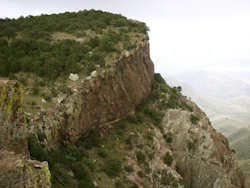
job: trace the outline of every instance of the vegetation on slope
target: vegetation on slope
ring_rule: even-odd
[[[73,83],[74,86],[81,83],[83,79],[91,75],[92,72],[98,73],[111,66],[118,61],[122,54],[129,52],[138,47],[141,42],[148,40],[147,27],[144,23],[128,19],[120,15],[101,11],[88,10],[83,11],[58,14],[35,16],[21,17],[17,19],[0,19],[0,82],[3,76],[5,80],[17,80],[23,87],[23,103],[24,111],[32,114],[38,112],[42,109],[53,111],[55,108],[55,102],[59,96],[72,95],[72,88],[69,88],[70,83],[68,78],[71,73],[78,74],[79,80]]]
[[[0,19],[0,76],[13,76],[13,74],[20,72],[28,72],[33,73],[48,80],[55,79],[59,76],[66,75],[70,73],[75,73],[82,71],[86,74],[94,70],[96,65],[105,66],[105,58],[119,55],[122,50],[129,50],[135,48],[137,42],[144,40],[148,40],[147,33],[148,29],[144,23],[130,20],[120,15],[100,11],[88,10],[78,12],[36,16],[21,17],[17,19]]]
[[[174,103],[174,108],[191,109],[184,101],[176,90],[176,88],[169,88],[159,74],[156,73],[151,95],[138,106],[136,113],[116,122],[112,124],[112,128],[105,132],[104,138],[100,137],[99,133],[94,131],[86,138],[81,138],[76,145],[62,145],[59,149],[48,152],[39,144],[39,136],[33,135],[28,140],[29,148],[32,158],[40,160],[44,160],[48,161],[52,175],[52,179],[53,187],[94,187],[94,184],[102,185],[110,188],[115,187],[119,188],[126,187],[134,188],[139,186],[147,187],[150,183],[149,177],[153,177],[156,185],[177,187],[179,180],[174,177],[166,170],[152,171],[150,165],[157,154],[155,139],[155,128],[161,132],[162,127],[161,122],[163,115],[163,111],[169,108],[167,104]],[[173,159],[171,153],[167,152],[161,154],[162,163],[171,166]],[[166,144],[171,145],[171,133],[161,136]],[[131,181],[130,176],[136,177],[136,181]],[[163,101],[167,101],[169,103],[162,104]],[[170,102],[174,98],[176,99]],[[171,97],[173,95],[176,97]]]

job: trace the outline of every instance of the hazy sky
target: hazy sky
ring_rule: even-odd
[[[98,9],[121,14],[130,18],[137,19],[146,22],[150,29],[151,56],[155,65],[156,71],[169,74],[195,69],[224,70],[250,70],[250,0],[153,0],[136,0],[138,1],[126,0],[121,1],[115,0],[72,0],[68,1],[64,0],[45,0],[41,1],[27,0],[1,0],[0,13],[0,18],[11,17],[15,17],[30,15],[38,15],[44,13],[52,13],[70,11],[76,11],[86,9]]]

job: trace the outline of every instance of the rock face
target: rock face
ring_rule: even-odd
[[[66,108],[69,110],[68,116],[63,126],[63,132],[65,137],[72,142],[76,141],[82,134],[88,134],[91,129],[106,129],[105,124],[111,121],[123,118],[129,114],[134,112],[136,106],[144,99],[148,96],[151,90],[151,84],[153,80],[154,67],[149,55],[149,45],[146,41],[136,50],[128,56],[124,56],[110,68],[103,72],[98,76],[84,82],[80,97],[75,105],[73,107],[71,101],[65,101]],[[77,109],[79,110],[72,110]]]
[[[191,112],[176,110],[168,110],[165,114],[163,121],[164,129],[165,133],[170,132],[174,135],[172,144],[173,148],[173,154],[177,163],[177,168],[184,180],[185,188],[198,188],[202,187],[211,188],[244,188],[244,177],[237,167],[233,158],[233,154],[229,147],[228,141],[222,134],[218,133],[214,130],[205,114],[194,104],[189,101],[195,110]],[[192,114],[200,118],[195,124],[191,122],[191,118]]]
[[[29,188],[39,187],[42,188],[50,188],[51,186],[50,177],[50,173],[47,162],[41,162],[33,160],[30,160],[23,156],[19,154],[14,154],[16,153],[4,150],[0,150],[0,166],[1,170],[0,175],[0,187],[7,187],[24,188],[22,187]]]

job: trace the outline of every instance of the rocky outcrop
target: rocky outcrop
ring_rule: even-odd
[[[171,132],[173,136],[172,148],[173,155],[177,163],[177,171],[180,173],[184,180],[185,188],[198,188],[202,187],[211,188],[244,188],[244,178],[242,174],[239,170],[233,158],[233,154],[229,147],[227,139],[221,134],[216,132],[211,125],[205,114],[194,104],[189,101],[188,103],[193,106],[194,111],[190,112],[178,110],[168,110],[165,114],[163,121],[164,132],[166,133]],[[197,120],[192,122],[192,117],[197,117]]]
[[[75,81],[71,80],[66,89],[70,90],[68,94],[57,93],[57,97],[54,102],[54,109],[49,111],[44,110],[42,107],[40,111],[33,113],[25,113],[25,117],[27,121],[27,125],[28,129],[26,135],[30,133],[36,133],[42,135],[40,140],[42,144],[49,148],[53,148],[57,146],[59,142],[74,143],[83,135],[87,136],[91,130],[99,130],[100,133],[107,128],[107,123],[121,119],[134,112],[137,105],[150,94],[154,71],[154,67],[149,54],[149,43],[145,41],[138,44],[137,48],[130,51],[124,51],[116,62],[111,62],[103,67],[92,72],[90,76]]]
[[[64,123],[62,127],[64,136],[68,140],[72,142],[76,141],[83,134],[87,135],[91,129],[106,129],[105,124],[112,121],[126,117],[129,114],[134,112],[136,106],[144,99],[148,96],[151,90],[151,84],[153,80],[154,68],[149,55],[149,45],[147,41],[130,53],[128,52],[109,68],[95,73],[89,81],[90,78],[84,79],[80,89],[80,97],[78,94],[78,100],[73,100],[70,98],[66,99],[63,105],[67,110]]]
[[[0,150],[0,169],[1,167],[0,176],[0,187],[7,187],[24,188],[22,187],[29,188],[33,188],[37,187],[44,188],[50,188],[51,186],[50,177],[50,173],[47,162],[41,162],[33,160],[30,160],[23,156],[19,154],[16,154],[13,152],[8,151],[4,150]]]

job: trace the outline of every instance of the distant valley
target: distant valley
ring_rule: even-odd
[[[214,127],[219,131],[228,136],[229,136],[238,130],[242,128],[250,128],[250,83],[250,76],[244,73],[243,74],[230,72],[226,73],[222,73],[201,71],[194,71],[172,76],[166,76],[165,79],[173,86],[182,86],[182,93],[188,97],[189,97],[201,107],[206,113],[209,117],[212,122]]]

